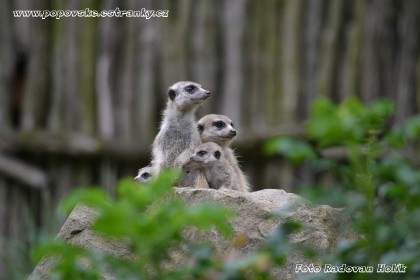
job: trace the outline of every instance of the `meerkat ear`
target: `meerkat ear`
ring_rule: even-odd
[[[174,100],[176,96],[176,92],[174,90],[170,89],[168,92],[168,94],[169,98],[173,101]]]
[[[200,124],[197,126],[197,127],[199,134],[203,134],[202,133],[204,129],[204,125]]]
[[[214,156],[218,159],[220,159],[221,154],[220,151],[215,151]]]

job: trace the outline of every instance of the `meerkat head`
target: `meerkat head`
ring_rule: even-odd
[[[210,95],[210,91],[203,89],[201,85],[197,83],[188,81],[180,81],[169,87],[168,94],[169,100],[175,104],[179,110],[183,111],[187,111],[195,109],[205,101]]]
[[[221,159],[222,153],[221,147],[215,143],[211,142],[206,143],[198,145],[196,148],[193,155],[190,160],[193,163],[199,166],[203,166],[212,164]]]
[[[199,120],[197,124],[197,128],[203,143],[209,142],[213,142],[218,144],[223,147],[227,147],[230,144],[237,134],[237,131],[235,130],[233,122],[227,117],[223,115],[210,114],[205,116]]]
[[[153,168],[150,166],[146,166],[148,167],[144,167],[140,169],[139,168],[138,175],[133,179],[139,183],[145,184],[150,182],[152,180]]]

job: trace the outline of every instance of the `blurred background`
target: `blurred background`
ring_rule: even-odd
[[[280,188],[293,192],[313,182],[315,176],[307,166],[293,167],[279,157],[266,157],[262,151],[263,142],[275,135],[290,135],[304,137],[303,129],[313,101],[318,95],[325,95],[338,102],[355,95],[367,103],[382,97],[388,98],[396,103],[395,124],[420,111],[420,0],[266,0],[262,1],[240,0],[117,1],[81,0],[66,1],[44,0],[0,0],[0,259],[0,278],[8,279],[31,270],[28,251],[40,231],[55,234],[61,223],[56,217],[56,205],[62,197],[74,188],[100,185],[112,194],[117,180],[125,176],[134,177],[138,168],[148,165],[151,144],[157,132],[162,110],[166,104],[168,86],[180,80],[193,80],[214,93],[197,114],[197,119],[209,113],[225,114],[233,120],[239,132],[235,145],[243,167],[255,189]],[[89,18],[18,18],[13,16],[13,10],[114,10],[117,6],[121,10],[169,10],[168,18],[137,18],[119,17]]]

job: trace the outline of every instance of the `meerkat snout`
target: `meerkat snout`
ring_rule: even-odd
[[[205,89],[204,93],[204,97],[203,95],[202,99],[205,100],[211,96],[211,92],[210,91],[206,91]]]
[[[235,136],[237,135],[237,131],[235,130],[231,130],[230,133],[230,135]]]

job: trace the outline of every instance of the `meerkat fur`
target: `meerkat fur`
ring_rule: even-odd
[[[158,174],[164,168],[173,168],[182,169],[182,167],[190,158],[196,146],[201,143],[200,137],[196,128],[195,119],[195,112],[201,104],[203,104],[210,95],[209,91],[203,89],[201,85],[193,82],[185,81],[180,81],[169,87],[168,94],[168,101],[165,109],[163,113],[163,119],[160,126],[160,130],[155,139],[152,146],[152,164],[154,168],[154,174]]]
[[[229,146],[236,136],[237,132],[232,121],[227,117],[223,115],[211,114],[205,116],[198,121],[197,127],[202,143],[213,142],[217,144],[222,148],[224,156],[229,163],[233,170],[234,182],[238,183],[237,189],[238,189],[244,192],[249,192],[250,188],[250,185],[245,174],[243,172],[240,167],[236,156],[233,150]]]
[[[190,164],[192,162],[188,162],[183,166],[182,171],[182,175],[183,175],[182,179],[178,185],[178,187],[199,188],[209,188],[209,186],[205,176],[204,171],[203,169],[199,167],[193,166]]]

